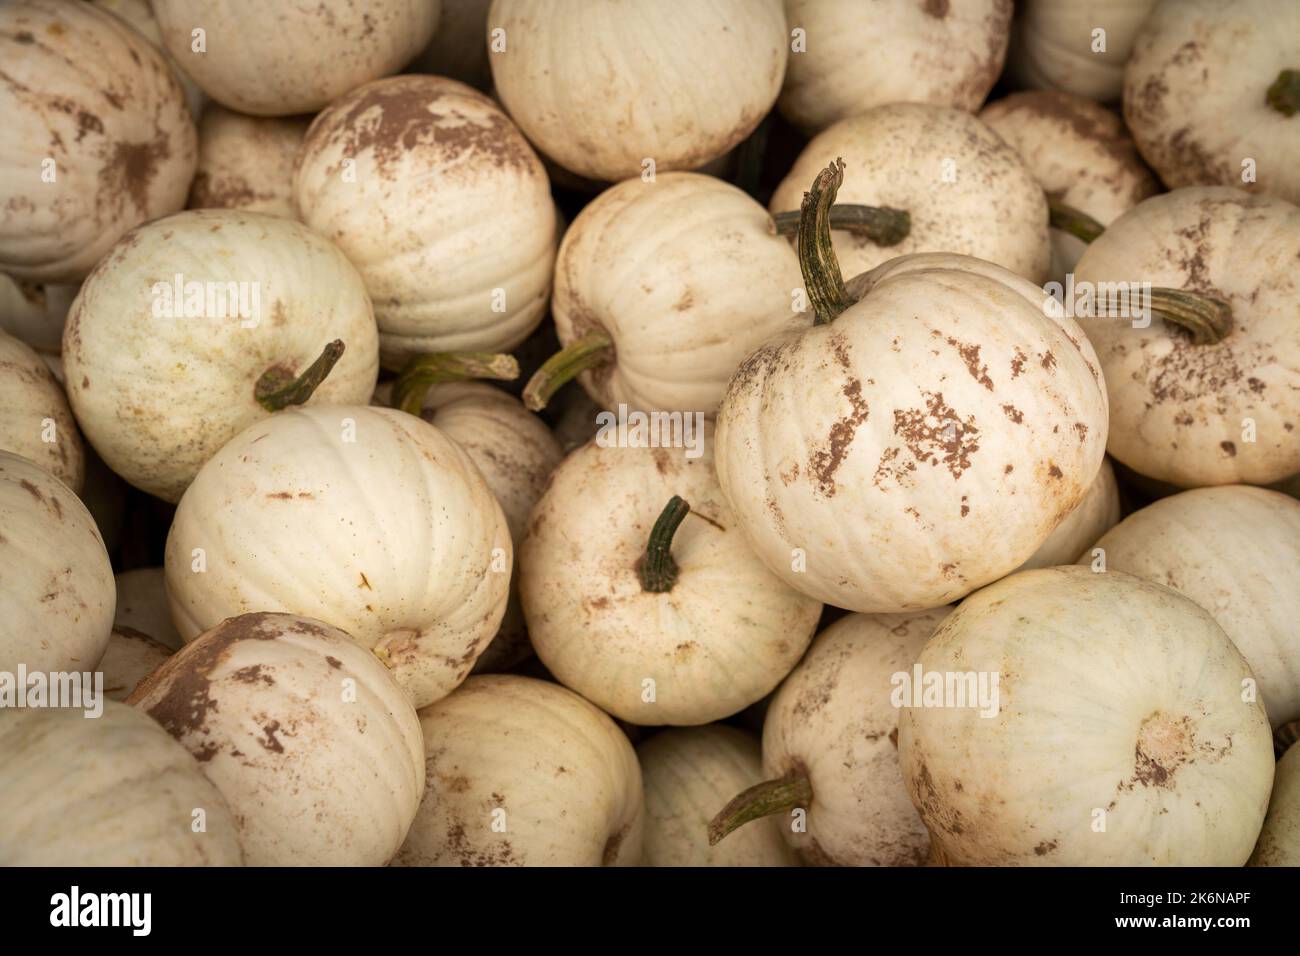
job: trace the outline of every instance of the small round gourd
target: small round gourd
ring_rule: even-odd
[[[171,656],[172,650],[139,631],[119,625],[115,625],[103,656],[96,669],[103,675],[105,697],[115,701],[125,701],[141,682]]]
[[[197,169],[189,192],[188,208],[211,208],[243,209],[289,218],[295,217],[292,195],[292,181],[295,162],[310,122],[306,117],[255,117],[243,115],[212,103],[204,112],[198,127],[199,148]]]
[[[1125,66],[1143,25],[1156,0],[1022,0],[1012,33],[1011,48],[1007,57],[1007,73],[1017,81],[1034,89],[1056,90],[1104,102],[1118,100],[1123,89]]]
[[[5,409],[0,419],[0,449],[28,458],[45,468],[75,492],[81,493],[85,472],[84,454],[81,437],[62,388],[39,355],[18,339],[0,332],[0,408]]]

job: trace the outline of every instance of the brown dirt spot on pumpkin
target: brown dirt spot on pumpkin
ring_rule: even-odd
[[[1140,725],[1134,753],[1134,771],[1129,788],[1136,785],[1174,789],[1174,775],[1179,767],[1188,762],[1195,749],[1195,740],[1190,719],[1186,716],[1174,719],[1158,711],[1148,716]]]
[[[1235,457],[1237,453],[1235,444],[1231,441],[1224,440],[1220,443],[1220,447],[1228,457]]]
[[[950,0],[923,0],[922,7],[924,13],[937,19],[943,19],[947,17],[950,7]]]
[[[607,840],[602,853],[602,866],[613,866],[617,860],[620,848],[628,834],[630,827],[626,826],[612,834]]]
[[[981,347],[977,344],[969,344],[963,343],[952,337],[948,337],[946,342],[956,350],[963,360],[971,377],[977,382],[990,391],[994,391],[994,385],[989,376],[987,364],[980,365],[980,355]]]
[[[1010,363],[1011,379],[1017,378],[1022,372],[1028,360],[1028,358],[1022,350],[1017,347],[1014,351],[1013,357]]]
[[[827,436],[825,448],[813,452],[809,458],[808,467],[818,489],[825,497],[834,497],[836,490],[834,475],[841,465],[855,436],[858,427],[869,419],[869,406],[862,397],[862,382],[856,378],[850,377],[840,389],[849,403],[850,411],[832,424]],[[841,334],[833,333],[830,340],[831,348],[837,364],[846,372],[851,370],[847,339]]]
[[[148,207],[148,196],[149,188],[159,168],[172,154],[166,135],[159,133],[152,141],[141,143],[118,142],[113,147],[112,152],[100,173],[100,186],[108,195],[119,194],[128,197],[138,211],[146,211]]]
[[[1017,424],[1023,424],[1023,413],[1012,404],[1006,403],[1001,406],[1008,419]]]
[[[243,667],[232,672],[231,679],[235,681],[252,685],[260,683],[274,687],[275,681],[271,675],[264,672],[263,665],[259,664]]]
[[[1034,847],[1034,853],[1039,856],[1044,856],[1056,850],[1058,845],[1058,841],[1052,840],[1050,841],[1043,841]]]
[[[894,410],[894,431],[901,439],[918,463],[945,466],[954,479],[958,479],[971,466],[971,456],[979,450],[980,431],[974,418],[969,416],[963,420],[960,414],[945,403],[942,393],[923,391],[925,408]]]

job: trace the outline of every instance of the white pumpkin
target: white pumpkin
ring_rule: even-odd
[[[234,435],[275,408],[310,397],[319,403],[365,402],[371,397],[378,372],[378,346],[374,318],[361,279],[340,251],[327,240],[298,223],[258,213],[230,210],[189,211],[144,226],[125,237],[82,287],[65,326],[63,357],[70,402],[83,432],[111,468],[135,486],[170,502],[177,501],[202,464]]]
[[[1037,89],[1057,90],[1099,101],[1118,100],[1123,89],[1125,66],[1141,29],[1156,0],[1022,0],[1012,32],[1011,48],[1007,58],[1009,74],[1022,84]]]
[[[160,28],[152,10],[150,0],[92,0],[96,5],[113,13],[128,23],[147,38],[162,53],[175,73],[183,89],[188,108],[194,120],[198,122],[206,104],[206,96],[194,81],[183,71],[164,47]]]
[[[979,108],[1001,72],[1008,42],[1012,10],[1011,0],[980,0],[952,3],[947,0],[887,0],[868,4],[853,0],[785,0],[786,18],[790,30],[802,30],[803,48],[790,57],[779,105],[782,114],[807,133],[816,133],[838,121],[881,105],[897,102],[928,102],[974,112]]]
[[[1124,82],[1124,116],[1142,154],[1168,187],[1223,185],[1280,197],[1300,204],[1300,124],[1293,118],[1300,102],[1300,7],[1293,0],[1161,0],[1143,25],[1126,68]]]
[[[0,5],[0,59],[5,65],[0,85],[0,114],[6,118],[5,145],[0,171],[0,268],[18,279],[62,283],[80,280],[124,233],[136,225],[182,208],[195,164],[197,137],[179,84],[161,53],[132,27],[92,4],[37,0],[16,0]]]
[[[434,426],[404,412],[367,406],[311,406],[281,412],[240,432],[205,465],[178,506],[166,543],[166,585],[176,627],[187,642],[228,617],[261,609],[302,614],[341,627],[384,662],[418,707],[442,698],[464,679],[501,622],[508,596],[512,551],[508,527],[499,505],[468,455]]]
[[[1267,718],[1259,701],[1242,693],[1251,672],[1245,660],[1206,611],[1170,589],[1115,571],[1099,573],[1077,566],[1028,571],[1010,576],[970,597],[942,624],[918,657],[924,695],[901,715],[899,742],[904,779],[931,836],[939,861],[955,865],[1151,865],[1240,866],[1248,858],[1262,823],[1273,778],[1273,752]]]
[[[1053,91],[1018,92],[988,105],[978,117],[1016,149],[1053,204],[1051,279],[1062,282],[1073,269],[1091,237],[1094,223],[1103,227],[1160,188],[1143,162],[1118,116],[1086,98]],[[1078,210],[1094,222],[1068,224],[1069,213]]]
[[[0,330],[17,338],[44,355],[58,353],[61,348],[62,332],[67,313],[80,287],[75,284],[40,284],[21,282],[0,272]]]
[[[365,85],[337,101],[316,118],[308,132],[294,175],[294,200],[301,220],[336,241],[359,269],[374,303],[387,365],[398,365],[413,352],[506,351],[521,343],[540,322],[546,309],[557,238],[555,210],[546,174],[528,142],[490,98],[456,81],[431,76],[401,76]],[[346,163],[355,176],[341,173]]]
[[[1256,866],[1300,866],[1300,747],[1293,744],[1278,762],[1268,812],[1250,863]]]
[[[0,449],[28,458],[46,469],[77,493],[82,490],[85,466],[82,441],[63,390],[39,355],[18,339],[0,332],[0,407],[5,411],[0,417]]]
[[[1112,223],[1089,247],[1076,267],[1076,285],[1108,283],[1141,283],[1208,296],[1228,304],[1231,321],[1198,340],[1155,313],[1150,319],[1103,316],[1078,318],[1100,357],[1113,413],[1109,446],[1110,455],[1143,475],[1184,487],[1238,483],[1266,484],[1300,472],[1300,327],[1294,320],[1300,284],[1294,265],[1300,257],[1300,208],[1283,200],[1222,187],[1197,187],[1152,197]]]
[[[1249,663],[1259,683],[1259,693],[1274,728],[1300,717],[1300,530],[1300,502],[1278,492],[1246,486],[1225,486],[1188,491],[1160,500],[1132,514],[1098,540],[1084,561],[1104,560],[1106,568],[1130,573],[1177,590],[1210,612]]]
[[[125,705],[109,699],[99,717],[89,720],[79,708],[0,708],[0,864],[7,867],[236,866],[244,863],[235,821],[221,792],[204,776],[194,758],[151,719]],[[195,831],[195,810],[204,812],[205,830]]]
[[[229,618],[167,660],[134,691],[128,701],[155,719],[197,758],[204,773],[225,796],[235,816],[247,864],[261,866],[382,866],[397,852],[416,813],[424,788],[420,726],[413,708],[382,665],[341,630],[295,615],[262,613]]]
[[[228,108],[252,115],[277,116],[314,112],[363,83],[398,71],[428,44],[438,22],[441,0],[368,0],[363,5],[346,0],[320,0],[312,5],[268,4],[258,0],[150,0],[167,50],[178,64],[209,96]],[[202,48],[192,33],[203,29]]]
[[[641,863],[644,816],[641,774],[633,747],[611,719],[578,695],[549,682],[511,675],[475,675],[453,694],[418,713],[424,738],[426,792],[407,839],[392,864],[400,866],[627,866]]]
[[[729,725],[714,724],[706,726],[664,729],[636,748],[644,782],[646,815],[644,850],[644,864],[656,867],[721,866],[788,866],[797,865],[781,834],[781,822],[771,819],[760,821],[716,846],[709,846],[707,828],[713,812],[733,795],[763,780],[760,742],[752,735]]]
[[[930,839],[904,787],[898,754],[899,696],[898,675],[911,676],[913,663],[927,640],[951,610],[946,607],[913,614],[887,615],[851,614],[841,618],[820,633],[805,657],[778,690],[768,708],[763,726],[763,772],[768,782],[742,794],[720,811],[710,834],[719,836],[758,812],[778,814],[785,839],[809,865],[876,866],[917,866],[927,862]]]
[[[213,103],[205,110],[198,127],[199,146],[198,163],[188,202],[189,208],[221,208],[246,209],[294,219],[292,184],[294,164],[310,122],[309,118],[297,117],[282,118],[244,116]]]
[[[1121,505],[1119,489],[1114,470],[1108,459],[1104,459],[1100,469],[1079,505],[1064,518],[1031,556],[1016,570],[1026,570],[1074,563],[1100,537],[1120,521]]]
[[[185,643],[173,623],[165,587],[164,569],[160,566],[123,571],[115,576],[116,600],[115,626],[144,633],[172,651],[179,650]]]
[[[648,167],[658,172],[696,168],[727,152],[750,134],[772,107],[781,87],[789,49],[781,0],[715,0],[706,4],[647,5],[637,0],[615,0],[595,5],[583,0],[495,0],[488,15],[491,68],[497,94],[514,120],[540,150],[568,170],[593,180],[618,181],[642,174]]]
[[[818,135],[807,145],[773,195],[769,207],[774,213],[800,209],[802,195],[820,172],[842,157],[848,172],[837,201],[903,210],[910,215],[910,232],[900,243],[882,246],[864,236],[840,230],[834,232],[835,250],[846,275],[857,275],[900,255],[918,252],[954,252],[985,259],[1038,283],[1047,278],[1051,254],[1047,203],[1043,191],[1018,153],[979,119],[962,110],[922,103],[891,103],[841,121]]]
[[[822,608],[768,571],[749,546],[717,484],[709,430],[693,435],[694,447],[618,447],[617,439],[601,438],[573,453],[557,468],[533,512],[520,553],[520,593],[531,639],[540,659],[557,679],[615,716],[635,724],[702,724],[734,714],[768,694],[794,666],[810,641]]]
[[[888,613],[940,606],[1006,574],[1025,562],[1083,498],[1102,463],[1107,425],[1106,399],[1094,353],[1075,322],[1052,313],[1042,289],[996,265],[961,255],[923,254],[900,257],[843,286],[830,246],[827,212],[843,168],[834,164],[819,176],[807,204],[804,240],[822,239],[816,251],[801,256],[818,324],[802,333],[776,338],[747,358],[732,379],[717,420],[717,470],[723,492],[760,558],[788,585],[828,603],[850,610]]]
[[[561,343],[567,348],[534,381],[526,395],[533,407],[541,407],[557,387],[580,370],[579,380],[598,406],[613,410],[621,404],[643,411],[682,410],[714,415],[728,380],[742,359],[774,334],[808,326],[810,318],[796,310],[802,283],[797,256],[765,210],[738,188],[708,176],[690,172],[661,174],[652,183],[633,178],[607,190],[582,210],[564,236],[558,257],[552,311]]]
[[[171,656],[172,650],[147,635],[128,627],[115,625],[104,653],[97,667],[97,671],[103,674],[103,692],[109,700],[124,701],[144,679]]]
[[[112,629],[115,599],[109,557],[91,515],[74,493],[51,473],[25,458],[0,450],[0,672],[16,673],[20,663],[30,672],[91,671],[104,652]]]
[[[491,74],[487,39],[488,27],[488,16],[491,0],[455,0],[444,5],[433,37],[428,45],[404,71],[409,73],[432,74],[451,78],[485,91],[491,87]]]

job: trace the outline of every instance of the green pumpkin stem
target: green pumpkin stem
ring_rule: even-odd
[[[1300,70],[1292,69],[1283,69],[1268,90],[1266,96],[1266,103],[1277,111],[1288,117],[1294,116],[1300,109]]]
[[[850,232],[865,237],[879,246],[893,246],[904,240],[910,233],[910,214],[905,210],[856,204],[835,204],[829,209],[830,229]],[[798,232],[802,211],[787,211],[774,214],[773,218],[778,235],[795,236]]]
[[[778,813],[787,813],[797,808],[807,808],[812,800],[812,790],[809,778],[804,774],[791,774],[781,778],[762,782],[744,791],[729,802],[713,819],[708,826],[708,839],[711,846],[715,845],[733,831],[748,822]]]
[[[1194,345],[1211,345],[1219,343],[1230,333],[1232,326],[1232,313],[1228,303],[1202,294],[1169,288],[1153,288],[1150,293],[1150,308],[1190,334]]]
[[[447,352],[420,354],[411,357],[393,384],[392,405],[414,415],[421,415],[423,403],[429,388],[437,383],[478,379],[513,380],[519,376],[518,362],[513,356],[501,353],[479,352]]]
[[[523,391],[523,399],[526,407],[535,412],[544,409],[557,391],[583,371],[610,362],[613,357],[612,338],[602,330],[594,330],[578,338],[550,357],[529,380]]]
[[[1050,226],[1074,236],[1086,243],[1090,243],[1103,233],[1105,228],[1102,224],[1085,213],[1056,199],[1049,197]]]
[[[814,310],[815,325],[828,324],[854,303],[847,290],[833,246],[829,212],[843,178],[844,162],[837,159],[820,172],[802,201],[797,241],[798,255],[806,290]]]
[[[296,376],[290,371],[279,365],[267,369],[255,384],[255,400],[269,412],[275,412],[290,406],[306,403],[332,370],[345,350],[344,341],[336,339],[327,344],[322,353],[304,372]]]
[[[671,553],[672,541],[676,531],[690,510],[689,504],[676,494],[669,501],[657,519],[650,533],[645,553],[638,569],[641,582],[645,592],[662,593],[670,591],[677,580],[678,567]]]

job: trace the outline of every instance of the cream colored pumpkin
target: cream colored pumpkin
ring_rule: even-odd
[[[114,471],[138,488],[175,503],[205,461],[239,431],[270,413],[258,400],[258,385],[271,374],[301,375],[334,339],[344,343],[343,355],[311,397],[315,403],[365,402],[372,393],[378,372],[377,335],[369,301],[360,278],[334,244],[296,222],[257,213],[232,210],[202,210],[182,213],[147,225],[126,236],[83,286],[65,326],[63,358],[71,405],[86,437]],[[191,299],[190,286],[205,297]]]
[[[962,110],[921,103],[892,103],[839,122],[814,138],[804,149],[768,204],[773,212],[799,210],[803,194],[826,165],[842,157],[847,171],[838,202],[890,207],[907,211],[911,219],[909,235],[896,245],[880,246],[863,236],[837,230],[834,235],[836,253],[846,276],[862,273],[897,256],[917,252],[954,252],[985,259],[1038,283],[1047,278],[1051,255],[1047,203],[1041,188],[1019,154],[979,119]]]
[[[899,744],[904,778],[942,862],[959,865],[1154,865],[1239,866],[1248,859],[1264,817],[1273,776],[1273,754],[1267,718],[1258,700],[1243,700],[1249,665],[1206,611],[1167,588],[1113,570],[1097,574],[1082,566],[1028,571],[1008,577],[970,597],[941,626],[917,658],[922,675],[940,675],[943,694],[931,693],[901,713]],[[992,708],[977,708],[957,695],[954,675],[967,690],[980,686]]]
[[[203,771],[227,799],[234,814],[247,864],[260,866],[384,866],[405,839],[424,790],[419,720],[404,694],[381,665],[343,631],[296,615],[259,613],[229,618],[168,659],[132,693],[129,702],[155,719],[199,760]]]
[[[175,73],[182,87],[190,113],[197,123],[204,110],[206,96],[194,81],[183,71],[164,47],[160,28],[151,8],[150,0],[92,0],[96,5],[113,13],[128,23],[147,38],[162,53]]]
[[[363,83],[397,72],[429,42],[438,23],[441,0],[368,0],[363,5],[347,0],[321,0],[311,5],[268,3],[256,0],[151,0],[165,46],[180,67],[212,98],[228,108],[252,115],[277,116],[314,112]],[[195,49],[194,29],[204,30],[204,49]]]
[[[804,830],[794,830],[795,819],[787,809],[780,817],[783,836],[807,864],[821,865],[874,866],[911,866],[926,863],[930,839],[909,799],[899,766],[898,745],[899,708],[895,691],[897,674],[910,674],[914,660],[929,637],[952,609],[946,607],[912,614],[890,615],[846,615],[821,632],[800,664],[781,685],[768,708],[763,727],[763,769],[765,779],[803,777],[810,791],[804,804]]]
[[[161,53],[132,27],[92,4],[34,0],[17,0],[0,5],[0,61],[5,64],[0,84],[0,115],[5,116],[5,150],[0,162],[0,269],[28,281],[65,283],[80,280],[124,233],[138,224],[182,209],[196,160],[195,131],[179,84]]]
[[[0,451],[0,672],[16,673],[20,664],[30,672],[91,671],[104,652],[112,627],[115,601],[109,557],[91,515],[74,493],[43,467],[7,451]]]
[[[1160,500],[1132,514],[1094,544],[1107,568],[1130,573],[1180,591],[1212,614],[1249,663],[1259,683],[1259,693],[1274,728],[1300,717],[1300,540],[1300,502],[1278,492],[1246,486],[1225,486],[1188,491]]]
[[[783,115],[807,133],[819,132],[837,121],[881,105],[897,102],[927,102],[974,112],[979,108],[1001,72],[1007,49],[1012,9],[1011,0],[980,0],[952,3],[947,0],[887,0],[868,4],[853,0],[785,0],[786,18],[790,31],[801,30],[805,49],[790,56],[779,106]]]
[[[1268,812],[1250,863],[1256,866],[1300,866],[1300,746],[1292,745],[1278,762]]]
[[[604,332],[613,343],[608,361],[580,374],[580,382],[598,405],[614,411],[622,403],[637,411],[682,410],[714,415],[729,378],[743,358],[775,334],[808,326],[811,317],[796,310],[802,283],[797,257],[787,240],[777,235],[771,216],[742,190],[711,177],[694,173],[666,173],[647,183],[635,178],[612,187],[583,209],[566,233],[557,259],[553,314],[561,344],[568,346],[591,332]]]
[[[28,458],[45,468],[75,492],[81,493],[84,477],[84,455],[81,438],[62,388],[39,355],[19,340],[0,332],[0,407],[4,410],[0,418],[0,449]]]
[[[451,78],[482,90],[490,90],[491,76],[487,38],[487,21],[491,0],[455,0],[444,5],[433,37],[429,44],[404,71],[409,73],[432,74]]]
[[[62,343],[62,332],[67,313],[80,287],[75,284],[39,284],[20,282],[0,272],[0,330],[14,336],[44,355],[58,353]]]
[[[166,585],[176,627],[187,641],[226,618],[260,609],[303,614],[342,628],[384,662],[418,707],[442,698],[464,679],[501,622],[509,590],[512,550],[508,527],[499,505],[468,455],[434,426],[403,412],[369,406],[311,406],[281,412],[244,430],[224,446],[201,471],[179,505],[166,543]]]
[[[198,163],[188,202],[189,208],[222,208],[245,209],[290,218],[295,216],[292,198],[292,180],[295,161],[310,123],[309,118],[297,117],[281,118],[244,116],[213,103],[205,110],[198,127],[199,145]]]
[[[124,701],[144,679],[171,656],[172,650],[145,634],[130,628],[115,625],[103,656],[96,669],[103,674],[104,694],[109,700]]]
[[[313,121],[298,159],[294,179],[294,200],[301,220],[336,241],[360,271],[374,302],[386,364],[398,365],[413,351],[507,351],[521,343],[541,321],[547,305],[557,237],[555,210],[546,174],[529,144],[501,110],[488,97],[456,81],[431,76],[403,76],[368,84],[335,102]],[[345,162],[356,174],[342,174]]]
[[[1106,397],[1092,349],[1072,319],[1051,316],[1042,289],[990,263],[962,256],[923,253],[896,259],[853,281],[848,308],[831,323],[771,341],[746,360],[733,378],[719,414],[717,436],[718,475],[724,494],[761,559],[789,585],[835,606],[867,612],[895,612],[940,606],[1008,573],[1028,559],[1084,497],[1102,464],[1107,426]]]
[[[653,867],[730,866],[788,866],[797,865],[781,834],[782,822],[772,819],[756,822],[715,847],[708,844],[707,827],[713,813],[733,795],[763,780],[761,746],[755,736],[727,725],[713,724],[703,726],[662,730],[636,748],[644,783],[646,811],[644,863]]]
[[[783,81],[789,47],[781,0],[718,0],[705,4],[647,5],[636,0],[611,0],[598,5],[579,0],[495,0],[488,14],[489,41],[502,45],[488,56],[496,91],[511,116],[536,147],[568,170],[594,180],[618,181],[643,174],[648,159],[656,172],[696,168],[728,151],[748,136],[773,106]]]
[[[1157,0],[1022,0],[1018,17],[1013,26],[1011,48],[1008,57],[1008,74],[1024,85],[1037,89],[1058,90],[1099,101],[1117,100],[1123,90],[1125,65],[1146,19]]]
[[[1200,293],[1225,301],[1232,311],[1230,332],[1217,344],[1200,344],[1156,315],[1147,328],[1133,326],[1145,320],[1106,316],[1078,319],[1100,356],[1113,414],[1109,450],[1112,456],[1143,475],[1184,487],[1238,483],[1266,484],[1300,471],[1300,327],[1295,320],[1295,304],[1300,293],[1295,264],[1300,258],[1300,208],[1277,198],[1251,195],[1224,187],[1186,188],[1148,199],[1114,222],[1086,251],[1076,268],[1076,283],[1141,283]]]
[[[1124,117],[1144,157],[1170,188],[1205,185],[1234,186],[1300,203],[1300,123],[1268,103],[1269,90],[1284,70],[1300,71],[1300,6],[1291,0],[1161,0],[1143,25],[1124,75]]]
[[[1016,150],[1049,197],[1083,213],[1105,226],[1160,188],[1143,162],[1118,116],[1084,97],[1052,91],[1018,92],[988,105],[978,117]],[[1051,278],[1063,283],[1086,248],[1085,240],[1064,230],[1053,227]]]
[[[796,663],[813,636],[821,605],[778,580],[753,553],[720,491],[714,471],[712,433],[696,434],[697,448],[620,447],[601,438],[573,453],[557,468],[533,513],[520,553],[520,594],[532,642],[539,657],[556,678],[615,716],[635,724],[702,724],[734,714],[768,694]],[[650,543],[653,530],[676,495],[691,508],[674,533],[668,531],[669,571],[661,575]]]
[[[424,738],[426,792],[410,832],[392,864],[402,866],[627,866],[641,863],[644,816],[641,774],[633,747],[611,719],[578,695],[549,682],[511,675],[474,675],[453,694],[418,713]]]
[[[25,867],[174,866],[238,866],[244,863],[235,823],[224,796],[204,776],[197,761],[153,721],[124,704],[109,699],[99,717],[89,720],[81,709],[0,707],[0,865]],[[204,812],[205,830],[195,832],[195,810]]]
[[[178,650],[185,645],[173,622],[165,588],[164,568],[160,567],[149,567],[122,572],[115,575],[116,597],[115,626],[144,633],[172,651]]]
[[[1108,459],[1104,459],[1101,467],[1080,504],[1063,519],[1029,559],[1016,570],[1026,570],[1074,563],[1082,555],[1091,560],[1091,555],[1085,553],[1096,540],[1119,522],[1121,510],[1119,489],[1114,470]]]

